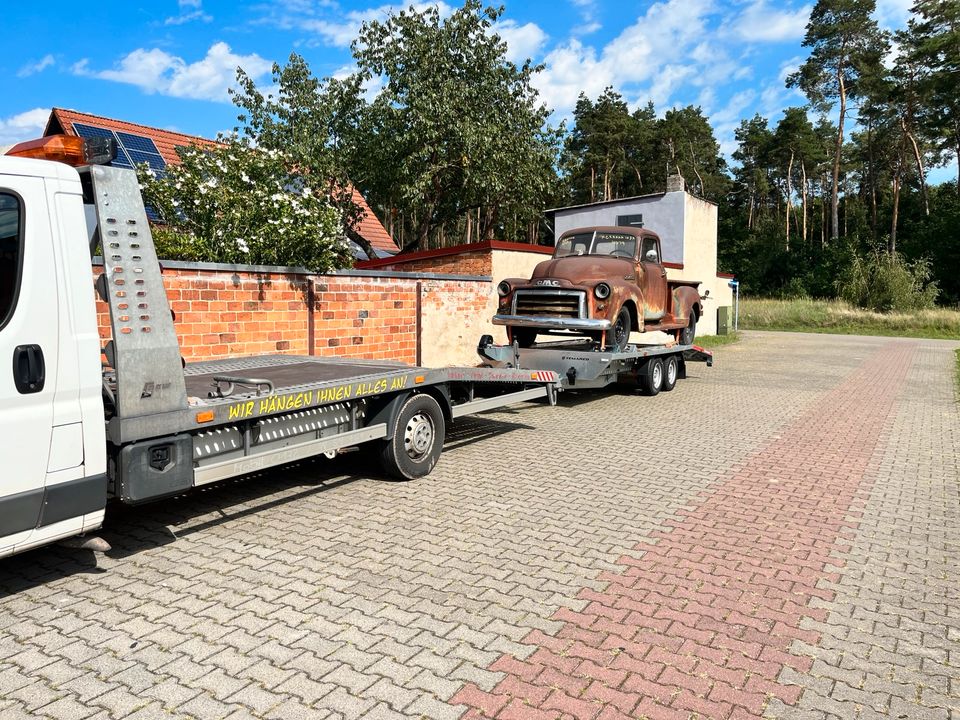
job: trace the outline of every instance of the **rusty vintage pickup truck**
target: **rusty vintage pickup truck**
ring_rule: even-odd
[[[510,340],[525,348],[534,345],[538,334],[565,335],[585,335],[595,339],[601,348],[621,351],[628,345],[630,333],[659,330],[673,334],[681,345],[690,345],[694,339],[697,321],[702,313],[702,302],[697,281],[667,279],[658,235],[650,230],[625,227],[587,227],[566,232],[557,241],[553,258],[537,265],[531,279],[510,278],[498,283],[499,309],[492,322],[506,327]]]

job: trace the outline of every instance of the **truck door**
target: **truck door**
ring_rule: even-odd
[[[643,237],[641,245],[640,260],[642,271],[642,285],[644,305],[644,321],[659,321],[664,317],[667,307],[667,292],[666,271],[661,262],[660,250],[658,240],[653,237]]]
[[[51,227],[42,178],[0,174],[0,462],[0,549],[26,541],[36,526],[41,512],[51,439],[58,344],[57,288]]]

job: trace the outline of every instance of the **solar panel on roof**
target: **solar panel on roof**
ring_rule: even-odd
[[[77,123],[73,123],[74,129],[79,136],[84,137],[98,137],[115,138],[113,131],[108,129]]]
[[[156,172],[163,172],[166,167],[166,162],[160,154],[153,140],[147,137],[125,132],[79,123],[73,123],[74,129],[80,137],[100,137],[113,138],[117,145],[117,157],[109,164],[114,167],[133,168],[136,164],[147,163],[150,168]]]
[[[143,163],[147,163],[152,170],[157,171],[161,171],[165,170],[166,164],[160,155],[145,152],[138,150],[128,149],[128,155],[132,162],[136,164]]]
[[[116,136],[123,144],[127,150],[137,150],[156,155],[160,154],[153,140],[147,137],[124,132],[120,131],[116,131]]]
[[[110,164],[111,167],[133,168],[133,164],[123,146],[119,141],[113,131],[108,129],[79,123],[73,123],[74,130],[80,137],[89,138],[111,138],[115,140],[117,147],[117,153],[116,157]]]

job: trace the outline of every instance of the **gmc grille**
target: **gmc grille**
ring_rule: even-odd
[[[514,314],[524,316],[542,316],[580,318],[584,295],[582,291],[548,290],[517,290],[515,294]]]

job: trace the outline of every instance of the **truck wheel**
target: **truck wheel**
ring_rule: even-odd
[[[664,362],[659,358],[654,358],[648,362],[646,373],[642,378],[641,385],[641,389],[647,396],[655,396],[663,389],[664,377]]]
[[[534,345],[537,335],[536,329],[528,328],[512,328],[512,337],[518,344],[522,348],[528,348]]]
[[[663,361],[664,367],[664,373],[663,378],[662,391],[667,392],[673,390],[676,384],[679,374],[679,363],[676,355],[671,355]]]
[[[435,466],[441,453],[445,435],[445,424],[442,410],[434,398],[425,394],[416,394],[407,399],[399,411],[392,437],[385,441],[381,450],[381,462],[384,469],[391,476],[404,480],[410,480],[425,476],[430,473]]]
[[[631,321],[629,309],[623,306],[617,314],[616,320],[611,328],[607,333],[607,337],[608,347],[614,352],[622,352],[628,344],[631,331]]]
[[[696,313],[692,308],[688,325],[680,331],[678,340],[680,345],[689,345],[693,343],[696,333],[696,326],[697,320]]]

